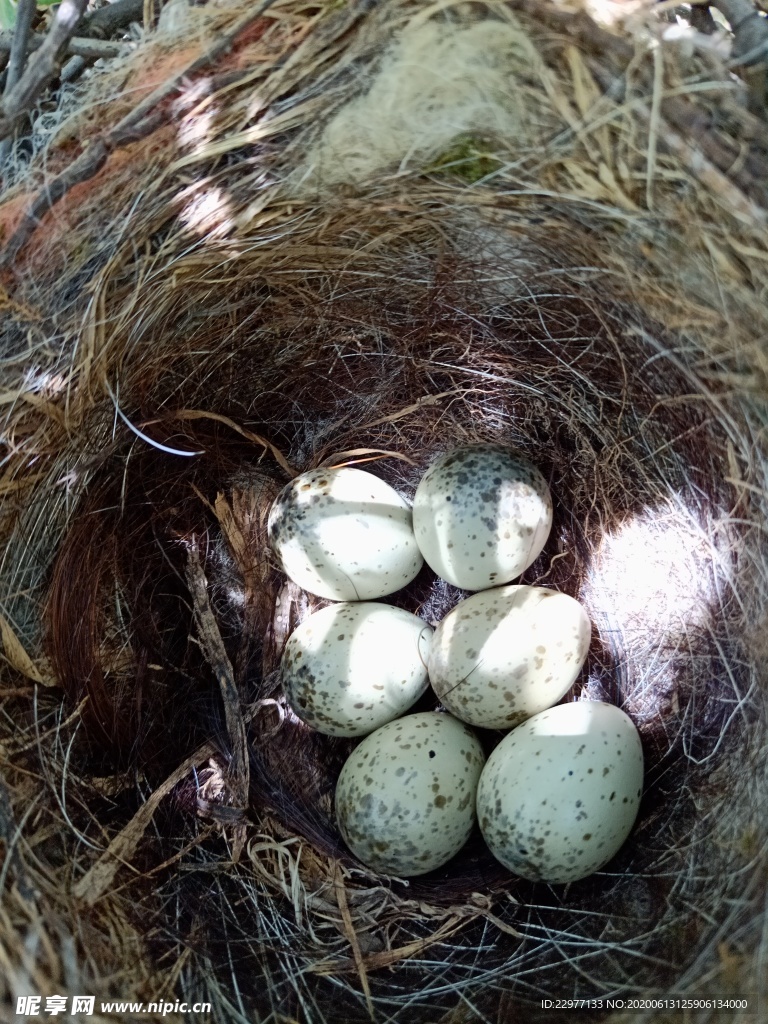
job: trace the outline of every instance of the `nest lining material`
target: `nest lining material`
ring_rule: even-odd
[[[626,40],[562,15],[546,6],[394,4],[327,11],[282,2],[252,24],[210,72],[188,81],[174,101],[172,119],[115,153],[96,175],[75,185],[26,241],[4,282],[8,461],[3,479],[4,811],[9,895],[1,925],[9,995],[69,991],[149,1001],[162,991],[214,1003],[213,1019],[336,1020],[341,992],[347,1020],[504,1021],[544,996],[760,992],[767,836],[757,811],[765,803],[765,411],[764,208],[757,183],[701,171],[662,117],[640,34],[626,98],[603,95]],[[313,735],[284,707],[276,667],[290,628],[319,605],[277,574],[265,544],[266,509],[291,472],[344,460],[366,465],[408,495],[433,457],[463,441],[502,439],[544,469],[557,503],[551,541],[523,580],[557,587],[585,602],[595,627],[587,669],[571,693],[619,703],[639,725],[648,764],[646,792],[633,837],[604,872],[565,888],[512,880],[475,839],[445,871],[408,882],[373,876],[344,851],[331,813],[333,782],[351,744]],[[242,14],[237,4],[201,13],[183,45],[152,37],[115,72],[113,92],[99,79],[98,109],[105,125],[126,115],[125,81],[147,91],[183,67]],[[663,86],[694,105],[716,98],[723,117],[742,125],[733,80],[671,47],[663,47]],[[43,176],[66,171],[74,133],[94,134],[95,96],[0,207],[8,241]],[[436,622],[462,595],[426,571],[392,601]],[[116,415],[114,407],[163,446],[205,454],[174,457],[136,437]]]

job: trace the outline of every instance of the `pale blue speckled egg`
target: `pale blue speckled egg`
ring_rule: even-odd
[[[302,622],[288,639],[281,662],[281,675],[286,697],[296,714],[323,734],[349,737],[366,735],[406,712],[426,690],[428,683],[426,666],[433,629],[411,612],[376,602],[334,604],[314,613]]]
[[[475,798],[477,785],[485,758],[478,739],[468,727],[445,713],[427,712],[407,716],[389,723],[366,737],[348,758],[338,780],[335,803],[338,825],[347,845],[364,864],[379,872],[399,876],[419,875],[440,868],[456,854],[469,838],[475,821]]]
[[[442,456],[427,470],[416,491],[413,508],[413,526],[417,542],[427,563],[439,576],[458,587],[476,591],[507,583],[519,576],[539,555],[545,544],[552,525],[552,500],[547,482],[537,468],[506,446],[494,444],[476,444],[455,449]]]
[[[617,853],[630,834],[637,815],[642,792],[644,764],[640,735],[630,718],[617,707],[603,702],[582,701],[560,705],[535,715],[506,735],[490,756],[481,776],[477,796],[477,811],[482,833],[493,855],[512,872],[528,880],[561,883],[577,881],[599,870]]]
[[[511,729],[529,717],[556,704],[574,683],[582,667],[589,649],[591,626],[586,612],[579,602],[567,595],[547,588],[517,585],[478,592],[458,603],[439,624],[434,636],[428,666],[432,687],[446,708],[457,717],[471,725],[494,729]]]
[[[315,595],[333,600],[348,601],[368,600],[388,595],[402,588],[416,576],[424,563],[413,534],[411,510],[407,502],[388,484],[372,474],[350,467],[320,468],[301,474],[284,488],[273,503],[268,520],[268,538],[283,570],[294,583]]]

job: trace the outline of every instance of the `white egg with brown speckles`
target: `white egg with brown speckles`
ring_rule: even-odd
[[[537,468],[506,446],[495,444],[476,444],[458,448],[445,454],[429,467],[417,488],[413,508],[413,523],[416,539],[427,563],[440,577],[461,588],[476,591],[507,583],[519,576],[540,554],[548,537],[552,523],[552,500],[547,482]]]
[[[424,692],[428,685],[426,664],[433,630],[422,620],[405,610],[374,602],[334,604],[314,613],[302,622],[288,639],[281,662],[281,675],[286,697],[297,716],[320,732],[328,735],[349,737],[366,735],[406,712]]]
[[[457,853],[469,838],[475,821],[475,793],[485,759],[479,740],[467,726],[444,713],[426,712],[407,716],[387,724],[365,738],[348,758],[338,780],[335,802],[339,830],[350,849],[365,865],[381,873],[398,876],[420,875],[441,867]]]
[[[540,587],[512,585],[474,594],[457,604],[439,624],[433,639],[428,666],[430,681],[438,697],[452,714],[471,725],[495,729],[511,729],[531,716],[556,704],[576,680],[588,652],[591,630],[590,622],[585,610],[576,600],[563,593]]]
[[[424,563],[412,530],[412,512],[406,501],[388,484],[372,474],[349,466],[330,469],[320,468],[303,473],[288,484],[275,499],[268,518],[268,538],[283,570],[293,582],[311,593],[331,600],[350,601],[367,600],[388,595],[402,588],[416,576]]]
[[[533,717],[507,735],[491,754],[481,776],[477,796],[477,811],[482,833],[493,855],[509,870],[528,880],[561,883],[577,881],[599,870],[617,853],[628,837],[636,819],[643,787],[643,756],[640,735],[630,718],[616,706],[600,702],[583,701],[559,705]]]

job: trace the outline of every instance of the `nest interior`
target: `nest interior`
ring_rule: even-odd
[[[308,6],[288,0],[250,11],[236,3],[189,10],[184,43],[159,31],[94,83],[0,205],[6,250],[3,275],[4,433],[2,607],[3,664],[0,815],[6,846],[1,934],[7,998],[34,991],[211,1002],[214,1019],[317,1022],[333,1019],[387,1021],[507,1021],[548,999],[681,995],[764,997],[766,608],[765,493],[766,364],[764,138],[733,77],[708,51],[665,42],[652,18],[608,32],[578,13],[527,3]],[[318,736],[292,716],[280,693],[279,658],[290,629],[321,604],[279,574],[266,544],[266,515],[276,492],[297,472],[320,465],[362,464],[408,496],[433,458],[461,442],[503,440],[542,468],[556,501],[551,540],[521,581],[553,586],[581,600],[594,624],[588,663],[567,699],[606,699],[626,709],[642,734],[647,770],[640,816],[629,842],[600,873],[565,887],[519,881],[495,862],[477,835],[446,869],[410,881],[372,875],[345,850],[333,817],[333,784],[352,743]],[[463,595],[425,570],[390,601],[436,623]],[[97,168],[81,158],[167,81],[176,82]],[[727,175],[713,159],[729,145],[744,157]],[[66,184],[56,205],[39,206],[51,178]],[[714,124],[695,146],[680,124]],[[200,64],[222,37],[231,44]]]

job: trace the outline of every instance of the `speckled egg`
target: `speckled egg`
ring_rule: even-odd
[[[539,470],[505,445],[478,444],[458,448],[442,456],[427,471],[417,487],[413,507],[413,524],[417,542],[428,564],[440,577],[461,588],[478,591],[509,582],[518,576],[538,557],[546,542],[552,523],[552,502],[548,485]]]
[[[415,615],[392,606],[370,602],[334,604],[312,614],[290,635],[281,662],[281,674],[286,697],[296,714],[308,724],[327,735],[351,737],[365,735],[405,713],[423,693],[428,686],[426,664],[433,630]]]
[[[512,585],[475,594],[457,604],[440,623],[433,639],[428,665],[430,682],[440,700],[452,714],[471,725],[496,729],[510,729],[534,714],[556,704],[573,684],[586,658],[590,641],[591,626],[586,612],[577,601],[565,594],[544,588],[521,585]]]
[[[478,739],[468,727],[445,713],[428,712],[410,715],[387,724],[365,738],[346,761],[337,784],[335,803],[339,828],[349,848],[367,866],[379,872],[399,876],[421,875],[442,866],[462,848],[472,830],[475,819],[475,793],[485,758]]]
[[[481,777],[477,797],[477,812],[484,838],[494,856],[514,873],[529,880],[562,883],[577,881],[600,869],[616,854],[629,835],[636,818],[643,785],[643,756],[639,733],[628,716],[617,707],[601,702],[584,701],[559,705],[534,716],[506,736],[490,756]]]
[[[406,501],[389,485],[371,473],[348,467],[331,469],[320,468],[299,475],[280,492],[271,508],[268,523],[268,538],[283,569],[293,582],[313,594],[333,600],[352,601],[381,597],[399,590],[416,576],[423,563],[413,532],[411,511]]]

